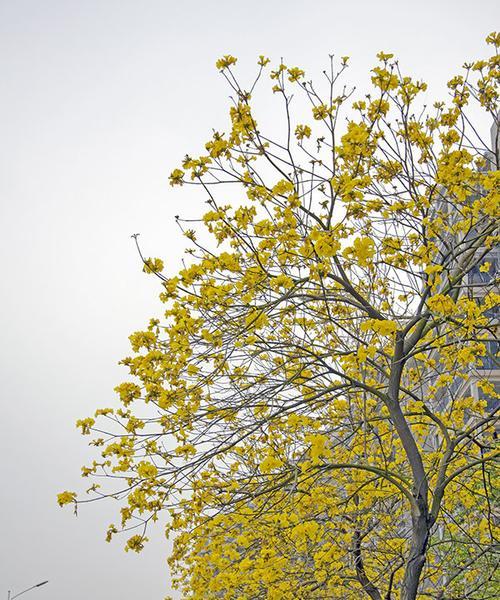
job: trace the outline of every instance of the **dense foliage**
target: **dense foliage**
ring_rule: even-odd
[[[193,230],[179,222],[190,244],[187,264],[175,277],[165,277],[161,259],[144,259],[145,270],[161,278],[165,316],[130,336],[133,355],[122,360],[132,378],[116,388],[123,408],[101,410],[77,423],[101,454],[82,473],[106,484],[90,488],[95,497],[121,498],[121,526],[110,525],[108,536],[138,525],[126,547],[139,552],[146,541],[146,526],[163,515],[175,540],[170,564],[175,582],[185,598],[270,599],[492,598],[497,592],[494,478],[498,395],[490,375],[497,333],[494,249],[498,241],[498,138],[490,148],[470,119],[480,107],[498,127],[499,34],[489,35],[492,57],[471,63],[449,82],[450,99],[425,109],[420,102],[427,85],[403,75],[391,54],[380,53],[372,75],[373,90],[359,100],[341,82],[349,59],[331,60],[323,97],[301,69],[280,64],[273,68],[260,56],[258,77],[247,91],[235,79],[235,57],[225,56],[216,63],[234,93],[228,133],[215,132],[202,157],[187,157],[170,176],[171,185],[202,185],[210,206]],[[251,99],[268,68],[273,92],[283,99],[284,139],[273,140],[260,130]],[[291,91],[309,101],[312,111],[295,120]],[[88,502],[70,491],[59,495],[60,504]]]

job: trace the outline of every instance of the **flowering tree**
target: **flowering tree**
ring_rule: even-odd
[[[498,208],[498,137],[490,148],[472,122],[470,108],[485,110],[498,127],[499,33],[486,38],[494,50],[492,57],[465,65],[463,74],[449,81],[450,100],[423,109],[419,100],[427,85],[403,75],[391,54],[380,53],[372,73],[373,91],[353,103],[352,92],[339,83],[349,60],[331,61],[323,96],[299,68],[279,64],[270,74],[273,92],[283,98],[284,139],[273,139],[260,129],[250,102],[270,60],[260,56],[257,79],[247,91],[234,76],[235,57],[225,56],[216,63],[234,93],[228,133],[215,132],[202,157],[187,157],[170,176],[171,185],[201,185],[210,205],[195,230],[181,226],[190,243],[188,264],[175,277],[164,277],[161,259],[144,259],[145,270],[161,278],[165,318],[130,336],[133,355],[123,360],[132,378],[117,387],[123,408],[101,410],[77,423],[101,455],[82,471],[85,477],[101,477],[110,488],[90,487],[95,497],[121,498],[121,526],[110,525],[107,540],[119,531],[137,527],[125,549],[142,550],[148,524],[165,512],[175,539],[170,563],[175,583],[187,598],[351,599],[492,598],[496,589],[494,474],[498,396],[491,373],[496,336],[494,274]],[[311,105],[310,118],[295,122],[291,88]],[[64,491],[59,504],[89,502]]]

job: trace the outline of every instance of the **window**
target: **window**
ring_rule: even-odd
[[[491,256],[487,255],[484,259],[483,263],[490,263],[490,267],[489,270],[484,272],[480,270],[481,265],[477,265],[473,267],[469,273],[469,283],[475,285],[479,285],[490,284],[498,277],[498,273],[499,259],[496,253]]]
[[[499,408],[500,404],[500,399],[487,394],[478,387],[478,399],[487,400],[487,411],[491,413]],[[500,394],[500,382],[495,380],[494,385],[496,394]]]
[[[485,341],[486,353],[485,357],[480,357],[480,364],[477,369],[486,370],[493,370],[500,369],[499,358],[498,360],[499,346],[499,342],[496,340],[491,340],[486,342]]]

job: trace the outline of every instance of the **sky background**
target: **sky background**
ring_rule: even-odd
[[[315,79],[327,65],[328,53],[352,57],[347,79],[363,90],[379,49],[396,53],[405,72],[429,82],[429,103],[446,95],[445,83],[465,61],[485,55],[484,37],[499,23],[499,10],[493,0],[452,0],[408,2],[403,0],[230,1],[110,0],[0,0],[0,255],[2,262],[0,307],[0,600],[43,580],[51,582],[24,597],[57,600],[160,600],[170,591],[166,559],[168,549],[159,524],[143,554],[123,553],[124,536],[110,545],[103,541],[107,524],[116,521],[117,506],[111,502],[84,506],[77,517],[56,505],[56,494],[63,489],[83,490],[91,484],[79,478],[80,467],[93,456],[74,426],[75,420],[115,403],[113,389],[127,374],[116,362],[129,353],[128,336],[160,312],[158,280],[144,275],[130,234],[138,232],[146,256],[162,256],[171,275],[178,269],[184,244],[173,215],[196,216],[204,210],[203,197],[192,189],[168,187],[168,175],[186,152],[199,152],[213,130],[226,127],[229,91],[213,65],[218,57],[229,52],[239,57],[238,68],[242,81],[250,81],[259,53],[303,68]],[[270,119],[278,108],[270,94],[265,118]]]

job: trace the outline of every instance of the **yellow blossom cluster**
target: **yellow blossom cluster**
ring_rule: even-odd
[[[225,133],[214,132],[200,156],[189,156],[170,174],[170,185],[199,185],[208,201],[208,211],[186,230],[187,258],[177,274],[165,276],[162,259],[144,258],[144,270],[161,281],[162,316],[130,336],[132,354],[122,360],[130,379],[116,387],[120,408],[102,409],[77,424],[99,454],[81,473],[86,477],[107,477],[117,487],[88,489],[93,496],[119,499],[121,523],[109,525],[107,540],[137,523],[148,524],[164,515],[174,547],[169,563],[175,585],[188,600],[252,598],[291,600],[382,598],[475,597],[476,581],[493,597],[495,519],[490,517],[497,416],[490,409],[499,399],[498,389],[480,372],[496,334],[494,314],[498,304],[491,253],[498,242],[499,176],[491,155],[471,145],[466,111],[473,102],[496,116],[498,109],[498,34],[490,35],[494,56],[466,67],[467,74],[450,80],[451,101],[423,110],[420,98],[427,85],[403,75],[392,54],[381,52],[372,74],[373,91],[348,105],[350,96],[337,81],[347,67],[347,56],[333,64],[324,95],[306,81],[304,70],[279,63],[270,71],[271,90],[284,100],[284,140],[260,132],[250,92],[242,89],[233,74],[236,58],[226,54],[215,63],[235,92]],[[291,91],[305,96],[313,112],[295,117],[290,102]],[[127,540],[126,550],[140,551],[147,540],[142,530]],[[59,505],[79,503],[74,491],[58,494]],[[484,277],[479,298],[470,282],[477,271]],[[257,81],[263,78],[270,59],[260,56]]]

